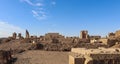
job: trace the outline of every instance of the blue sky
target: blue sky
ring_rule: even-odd
[[[31,34],[39,36],[39,35],[43,35],[48,32],[58,32],[66,36],[79,36],[80,31],[83,30],[88,30],[90,35],[100,35],[105,36],[110,32],[115,32],[115,31],[120,29],[120,0],[0,0],[0,37],[5,37],[11,35],[12,32],[17,32],[17,33],[21,32],[24,36],[25,30],[26,29],[28,29]]]

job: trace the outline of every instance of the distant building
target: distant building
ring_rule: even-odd
[[[102,37],[98,35],[94,35],[96,36],[89,36],[90,39],[100,39]]]
[[[101,36],[97,35],[93,36],[89,36],[90,39],[96,39],[96,40],[101,38]]]
[[[110,39],[119,38],[120,36],[120,30],[118,30],[114,33],[112,32],[108,34],[108,38]]]
[[[90,43],[94,44],[95,43],[99,43],[99,41],[95,39],[90,39]]]
[[[58,33],[49,33],[45,34],[45,35],[43,40],[50,43],[50,42],[54,43],[52,42],[59,42],[63,39],[64,39],[66,38]]]
[[[98,40],[101,39],[101,36],[94,35],[96,36],[89,36],[90,40],[90,43],[94,44],[95,43],[102,43]]]
[[[109,43],[109,39],[105,38],[100,38],[102,39],[97,40],[103,44],[108,45]]]
[[[115,38],[115,33],[109,33],[108,36],[108,38]]]
[[[88,39],[88,31],[86,30],[84,30],[80,32],[80,38],[83,39]]]
[[[46,34],[45,35],[46,40],[47,39],[60,38],[64,38],[64,36],[63,36],[58,33],[48,33]]]

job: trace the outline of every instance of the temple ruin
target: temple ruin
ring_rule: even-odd
[[[72,49],[69,55],[69,64],[120,64],[120,49],[118,48],[103,48],[93,49],[79,48],[72,48]]]

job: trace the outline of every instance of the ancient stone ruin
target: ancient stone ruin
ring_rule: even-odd
[[[103,48],[93,49],[79,48],[72,48],[72,49],[69,55],[69,64],[120,64],[120,49],[114,48]]]
[[[28,30],[26,30],[26,38],[29,38],[30,36]]]
[[[17,35],[14,31],[13,36],[13,38],[16,39]]]
[[[80,38],[83,39],[88,39],[88,31],[86,30],[84,30],[80,32]]]
[[[33,47],[30,49],[40,49],[50,51],[66,51],[64,50],[70,51],[72,47],[73,48],[83,47],[86,48],[97,48],[102,46],[103,47],[107,47],[105,48],[111,47],[117,44],[120,44],[120,30],[119,30],[114,33],[107,34],[109,35],[106,37],[102,37],[99,35],[89,35],[89,32],[87,30],[83,30],[81,31],[79,36],[75,36],[69,37],[71,36],[65,36],[59,33],[47,33],[44,35],[37,36],[35,35],[33,36],[32,34],[31,36],[28,30],[26,30],[25,35],[21,36],[23,35],[20,33],[17,34],[15,31],[10,38],[2,39],[1,38],[0,43],[6,43],[13,42],[17,42],[17,41],[21,43],[32,43],[33,41],[37,44],[30,47]],[[23,37],[24,36],[26,37]]]
[[[0,50],[0,64],[12,64],[12,55],[11,51],[8,51]]]

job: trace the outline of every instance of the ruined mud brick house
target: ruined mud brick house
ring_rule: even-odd
[[[69,64],[120,64],[120,49],[114,48],[103,48],[93,49],[79,48],[72,48],[72,49],[69,55]]]

